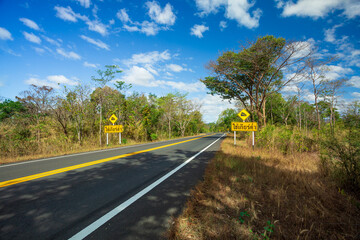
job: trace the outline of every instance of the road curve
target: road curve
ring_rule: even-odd
[[[201,179],[206,165],[218,149],[223,135],[217,134],[198,137],[194,137],[103,151],[99,151],[0,166],[0,239],[159,239],[163,238],[171,217],[179,214],[185,202],[191,188]]]

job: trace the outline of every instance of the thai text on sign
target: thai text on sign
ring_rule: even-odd
[[[104,126],[105,128],[105,133],[116,133],[123,132],[123,126],[121,125],[108,125]]]
[[[232,122],[231,125],[231,130],[234,131],[257,131],[258,125],[257,127],[257,122]]]

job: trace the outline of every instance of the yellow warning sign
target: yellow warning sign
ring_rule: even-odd
[[[123,125],[108,125],[104,126],[105,128],[105,133],[116,133],[123,132]]]
[[[231,125],[231,130],[234,131],[257,131],[258,127],[257,122],[232,122]]]
[[[238,116],[244,121],[251,115],[244,109],[238,113]]]
[[[109,119],[113,124],[119,119],[113,114]]]

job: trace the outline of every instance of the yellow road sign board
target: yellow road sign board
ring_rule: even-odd
[[[245,120],[251,115],[244,109],[238,113],[238,116],[243,120]]]
[[[119,119],[113,114],[109,119],[113,124]]]
[[[258,127],[257,122],[232,122],[231,125],[231,130],[234,131],[257,131]]]
[[[116,133],[123,132],[123,125],[107,125],[103,126],[105,127],[105,133]]]

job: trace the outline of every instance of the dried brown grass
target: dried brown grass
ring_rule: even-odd
[[[270,239],[356,239],[360,231],[360,213],[358,201],[338,190],[336,186],[329,180],[324,178],[319,171],[319,159],[317,155],[306,153],[287,156],[273,150],[256,149],[252,151],[243,141],[236,148],[231,137],[224,140],[219,151],[209,165],[204,176],[204,180],[192,191],[191,196],[182,214],[175,219],[168,233],[169,239],[268,239],[260,235],[266,233],[268,238],[270,232],[264,230],[269,220],[274,226],[274,232],[270,234]],[[244,212],[250,215],[241,217],[244,223],[240,222],[240,217]]]
[[[102,140],[103,142],[103,146],[99,147],[99,141],[98,137],[94,137],[90,139],[86,139],[80,144],[71,142],[53,137],[48,138],[41,141],[36,150],[29,149],[27,153],[22,155],[18,154],[18,151],[15,150],[7,154],[0,152],[0,165],[2,164],[18,162],[31,160],[73,154],[100,150],[116,148],[140,144],[148,143],[151,141],[136,141],[131,139],[127,139],[127,144],[122,143],[120,146],[118,143],[118,136],[113,136],[109,136],[109,144],[110,145],[106,146],[106,138]],[[169,138],[159,137],[159,139],[151,142],[166,141]],[[183,137],[172,138],[175,139],[180,139]]]

